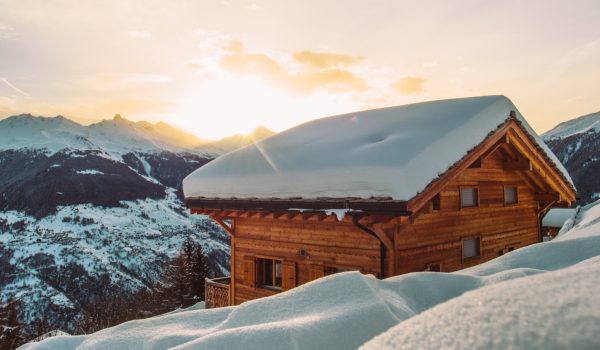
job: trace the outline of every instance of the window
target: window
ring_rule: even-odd
[[[425,271],[437,272],[441,272],[441,265],[442,264],[438,263],[427,264]]]
[[[258,258],[256,259],[257,277],[257,282],[258,286],[263,287],[270,288],[281,289],[282,285],[282,260]]]
[[[506,205],[513,204],[517,204],[518,200],[517,191],[517,187],[513,186],[505,186],[504,189],[504,204]]]
[[[432,209],[436,211],[440,210],[441,206],[441,200],[439,192],[438,194],[433,197],[432,202]]]
[[[461,187],[460,192],[461,203],[461,207],[465,208],[466,207],[477,207],[479,203],[478,188],[472,187]]]
[[[463,242],[463,259],[475,258],[480,256],[480,237],[474,237],[472,238],[464,239]]]

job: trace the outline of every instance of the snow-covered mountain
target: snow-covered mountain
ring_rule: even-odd
[[[275,134],[274,132],[264,127],[258,126],[248,134],[238,134],[227,137],[217,141],[202,144],[196,148],[196,151],[203,153],[214,154],[223,154],[269,137]]]
[[[39,150],[44,149],[50,154],[65,149],[71,149],[80,151],[91,150],[101,150],[110,155],[118,155],[130,152],[153,152],[160,151],[183,152],[188,151],[194,147],[207,142],[172,127],[165,123],[132,122],[117,115],[111,120],[105,120],[88,126],[84,126],[61,116],[53,117],[36,117],[28,114],[24,114],[0,120],[0,149],[21,149],[26,148]]]
[[[226,274],[229,266],[229,240],[224,231],[205,217],[189,214],[182,202],[181,182],[184,177],[222,152],[230,151],[236,144],[227,141],[215,147],[212,142],[199,139],[164,123],[133,122],[118,116],[86,127],[63,117],[45,118],[25,114],[0,120],[0,304],[16,298],[24,303],[22,321],[30,325],[43,318],[51,327],[73,332],[78,320],[87,307],[102,300],[108,292],[117,295],[151,287],[160,275],[165,263],[178,254],[184,241],[190,235],[203,246],[211,268],[216,274]]]
[[[577,118],[561,123],[549,131],[542,135],[545,142],[557,156],[569,172],[578,190],[578,194],[579,202],[583,204],[589,203],[600,198],[600,158],[600,112],[598,112]]]

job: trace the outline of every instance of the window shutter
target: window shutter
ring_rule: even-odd
[[[312,265],[310,268],[309,275],[309,279],[310,281],[315,280],[319,278],[324,277],[324,267],[321,265]]]
[[[461,188],[461,206],[464,207],[474,207],[478,205],[478,189],[476,188],[469,187],[465,188]]]
[[[463,241],[463,257],[464,259],[481,256],[480,255],[480,237],[476,237],[474,238],[467,239]]]
[[[255,270],[255,258],[253,257],[245,257],[244,260],[244,284],[250,286],[251,288],[255,288],[256,283],[255,278],[256,277]]]
[[[282,287],[283,290],[288,290],[293,288],[297,286],[296,277],[296,263],[292,261],[284,261],[283,264]]]

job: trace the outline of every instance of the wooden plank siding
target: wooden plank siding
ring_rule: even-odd
[[[304,284],[311,280],[311,269],[329,267],[338,267],[377,275],[379,271],[380,256],[378,240],[353,226],[351,222],[298,222],[291,220],[273,219],[269,220],[248,218],[237,218],[235,228],[235,271],[244,271],[244,265],[248,257],[252,257],[280,259],[284,262],[295,261],[296,285]],[[275,294],[279,291],[256,286],[251,286],[245,283],[243,274],[238,273],[234,276],[235,304],[239,304],[245,301]],[[301,256],[301,249],[305,252],[307,256]]]
[[[535,191],[527,185],[519,171],[504,170],[504,159],[497,153],[484,160],[481,168],[467,168],[440,191],[440,210],[436,211],[431,210],[418,216],[411,224],[401,225],[395,238],[397,249],[396,270],[397,274],[425,270],[429,264],[441,264],[441,271],[450,272],[478,264],[496,257],[506,248],[519,248],[539,241],[538,220],[538,203],[535,199]],[[462,260],[462,239],[471,237],[481,237],[481,257]],[[467,186],[479,188],[479,207],[460,208],[460,188]],[[518,204],[504,205],[504,189],[507,185],[517,187]]]

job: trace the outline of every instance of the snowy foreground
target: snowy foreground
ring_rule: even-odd
[[[457,349],[556,348],[600,349],[600,205],[599,201],[582,209],[575,221],[565,225],[573,228],[552,241],[523,248],[476,267],[454,273],[414,273],[382,280],[352,272],[329,276],[276,296],[246,303],[240,306],[220,309],[183,311],[143,320],[132,321],[86,336],[62,336],[23,346],[22,349],[323,349],[424,349],[453,348]]]

